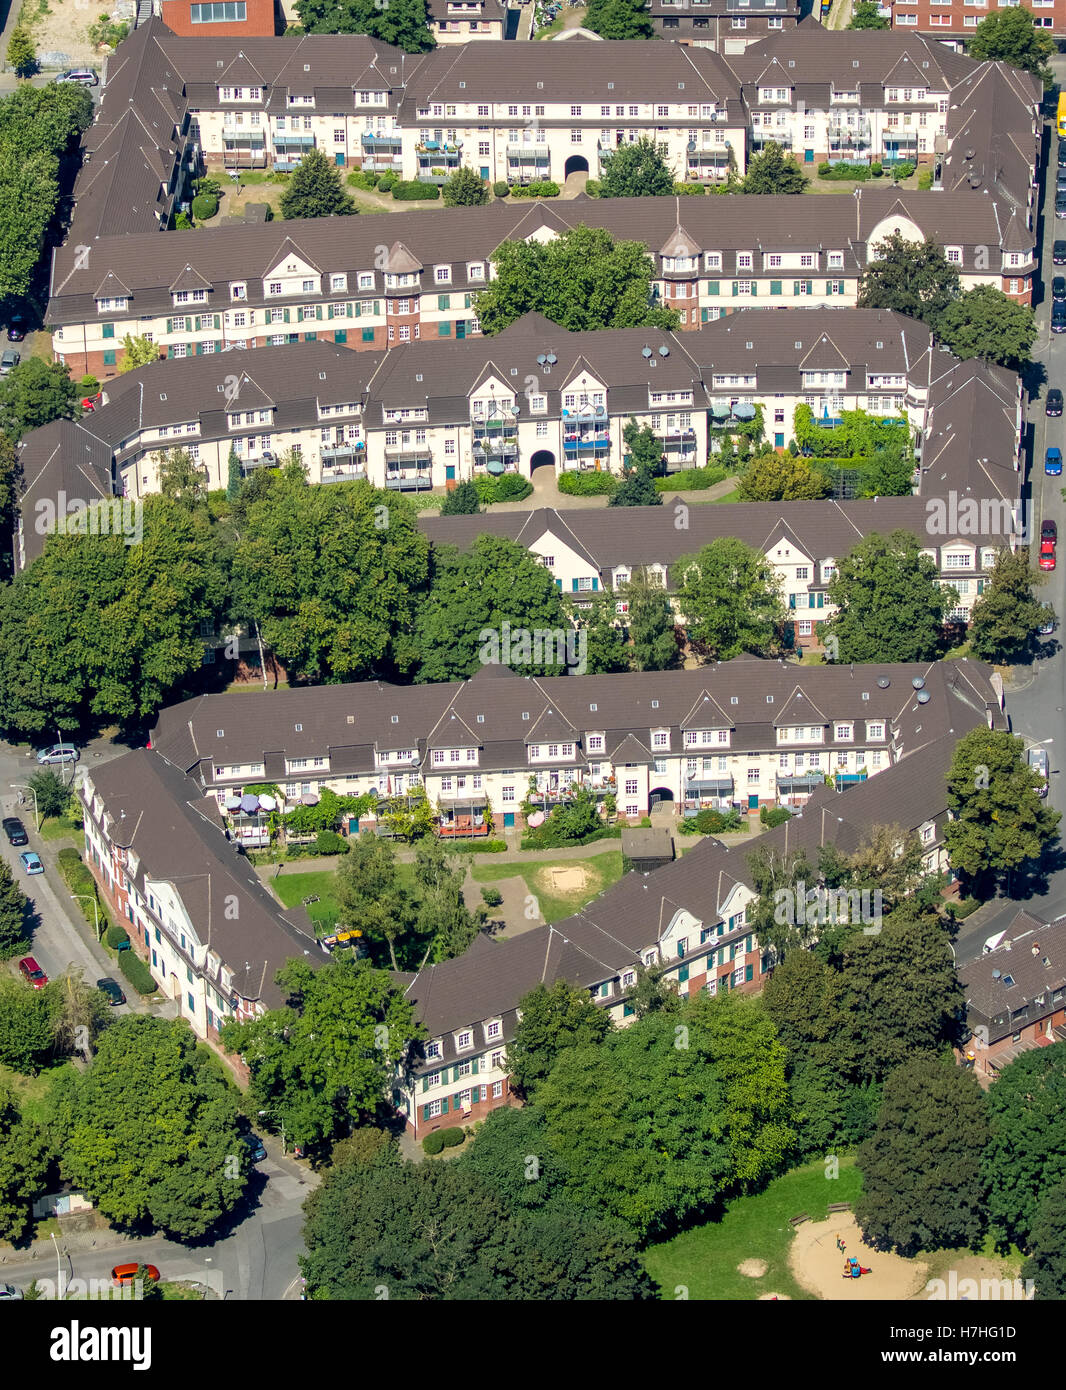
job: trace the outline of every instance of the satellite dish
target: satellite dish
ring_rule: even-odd
[[[412,757],[411,761],[411,765],[415,767],[419,766],[421,761],[420,756],[416,754]]]
[[[924,678],[920,676],[912,677],[912,685],[915,690],[921,690],[924,688],[925,684]]]
[[[547,358],[545,354],[541,354],[537,356],[537,363],[542,366],[546,365]]]
[[[877,684],[880,689],[887,689],[890,685],[890,679],[887,677],[882,677],[877,680]]]
[[[642,356],[646,359],[651,358],[653,354],[649,347],[646,346],[642,348]]]
[[[666,345],[662,345],[659,350],[660,356],[666,358],[669,354],[669,349]]]
[[[550,365],[554,365],[558,360],[557,356],[553,352],[549,352],[546,357],[546,362]]]
[[[916,697],[919,704],[927,704],[931,699],[931,693],[927,690],[922,689],[918,692]]]

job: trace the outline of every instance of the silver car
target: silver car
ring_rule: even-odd
[[[5,376],[11,372],[20,362],[21,358],[20,353],[14,349],[9,348],[4,350],[0,357],[0,376]]]
[[[48,764],[70,762],[77,762],[80,756],[76,746],[69,744],[54,744],[37,752],[36,757],[37,763]]]

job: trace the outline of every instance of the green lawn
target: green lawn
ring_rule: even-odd
[[[308,905],[306,910],[311,918],[325,933],[331,930],[338,919],[340,910],[334,891],[336,876],[335,871],[317,871],[294,873],[284,872],[276,878],[268,878],[267,882],[286,907],[299,907],[304,897],[318,895],[319,901]]]
[[[43,1070],[37,1076],[25,1076],[0,1063],[0,1089],[11,1091],[21,1113],[38,1120],[43,1119],[43,1101],[53,1081],[63,1071],[72,1069],[72,1065],[68,1059]]]
[[[554,922],[574,913],[622,877],[622,855],[620,849],[609,849],[582,859],[543,860],[530,862],[480,863],[472,866],[472,874],[476,881],[485,885],[518,876],[524,880],[529,890],[537,899],[545,922]],[[551,869],[579,868],[585,871],[586,881],[583,887],[568,892],[553,889]]]
[[[721,496],[703,498],[693,494],[686,494],[686,500],[701,505],[705,504],[714,505],[742,501],[739,487]]]
[[[41,839],[47,841],[68,840],[77,847],[82,843],[83,833],[83,826],[80,816],[73,820],[67,813],[59,817],[43,819],[39,834]]]
[[[677,1286],[686,1286],[689,1299],[724,1301],[752,1300],[767,1292],[789,1295],[793,1299],[812,1299],[812,1295],[795,1283],[787,1261],[793,1235],[788,1219],[805,1211],[814,1222],[826,1219],[828,1204],[855,1200],[861,1189],[861,1178],[852,1158],[841,1158],[838,1178],[828,1181],[823,1160],[799,1167],[771,1182],[761,1193],[732,1200],[721,1220],[700,1226],[647,1249],[641,1257],[647,1270],[660,1286],[663,1299],[674,1299]],[[768,1264],[767,1274],[755,1279],[739,1274],[736,1267],[747,1258],[761,1259]]]

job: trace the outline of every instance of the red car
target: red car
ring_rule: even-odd
[[[1050,571],[1056,569],[1055,539],[1044,538],[1041,542],[1038,564],[1042,570]]]
[[[28,956],[18,961],[19,969],[26,980],[32,984],[35,989],[43,989],[49,982],[47,976],[33,957]]]
[[[119,1287],[130,1285],[134,1282],[141,1267],[137,1262],[115,1266],[110,1273],[114,1284]],[[148,1277],[157,1283],[161,1277],[158,1268],[150,1264],[144,1264],[143,1268]]]

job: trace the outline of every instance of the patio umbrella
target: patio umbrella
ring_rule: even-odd
[[[535,828],[539,826],[543,823],[545,818],[543,812],[538,811],[531,814],[528,818],[527,823],[530,828]]]
[[[259,795],[259,805],[262,810],[269,811],[276,809],[278,803],[276,798],[269,794],[264,793]]]
[[[318,804],[319,799],[318,794],[310,793],[302,796],[301,801],[304,806],[312,807]]]
[[[241,795],[234,793],[228,793],[225,799],[225,809],[228,811],[238,811],[241,807]]]
[[[240,809],[247,814],[251,814],[258,810],[259,804],[259,800],[257,795],[249,793],[245,793],[240,800]]]
[[[753,405],[746,403],[737,403],[733,408],[733,413],[736,418],[742,420],[751,420],[755,418],[756,411]]]

